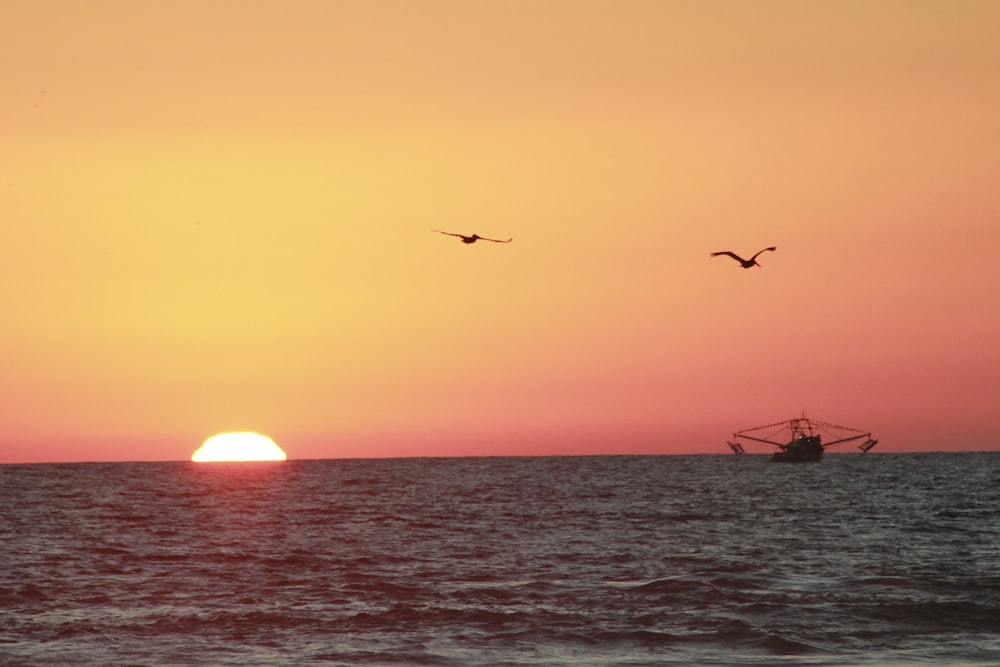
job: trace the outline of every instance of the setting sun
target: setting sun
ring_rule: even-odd
[[[207,439],[200,448],[192,454],[191,460],[197,462],[236,461],[282,461],[287,459],[286,453],[280,448],[268,437],[252,432],[235,432],[215,435]]]

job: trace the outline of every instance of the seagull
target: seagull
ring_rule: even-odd
[[[754,266],[761,266],[756,260],[757,256],[766,251],[775,251],[777,247],[774,246],[768,247],[761,250],[755,254],[748,260],[742,258],[730,251],[711,252],[711,256],[728,255],[740,263],[743,268],[750,268]]]
[[[512,241],[512,237],[506,240],[502,240],[483,237],[476,234],[470,236],[433,229],[431,230],[442,234],[460,237],[463,243],[468,244],[472,244],[479,240],[501,243],[508,243]]]

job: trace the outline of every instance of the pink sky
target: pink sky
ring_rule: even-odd
[[[873,431],[881,452],[996,449],[1000,430],[1000,262],[1000,2],[435,1],[38,2],[0,5],[0,245],[5,251],[0,270],[0,462],[187,459],[210,434],[244,429],[270,435],[292,458],[537,454],[724,453],[731,431],[801,414]],[[513,243],[465,245],[430,228],[507,238]],[[772,245],[750,271],[712,250],[751,254]]]

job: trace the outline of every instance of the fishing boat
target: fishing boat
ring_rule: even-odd
[[[733,439],[726,442],[735,454],[745,454],[744,441],[764,443],[778,448],[770,460],[777,462],[816,462],[820,461],[826,448],[833,446],[865,439],[857,447],[865,454],[879,442],[872,438],[870,432],[865,432],[859,429],[837,425],[809,418],[804,415],[787,420],[741,430],[733,433]],[[832,438],[824,443],[823,436]]]

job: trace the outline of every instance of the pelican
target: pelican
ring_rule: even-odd
[[[711,256],[727,255],[739,262],[743,268],[750,268],[754,266],[761,266],[755,259],[762,253],[766,251],[775,251],[777,247],[773,246],[762,249],[748,260],[741,257],[730,251],[711,252]]]
[[[508,243],[512,241],[512,237],[506,240],[502,240],[483,237],[476,234],[470,236],[433,229],[431,231],[447,235],[455,236],[461,238],[462,242],[466,244],[472,244],[479,240],[501,243]]]

